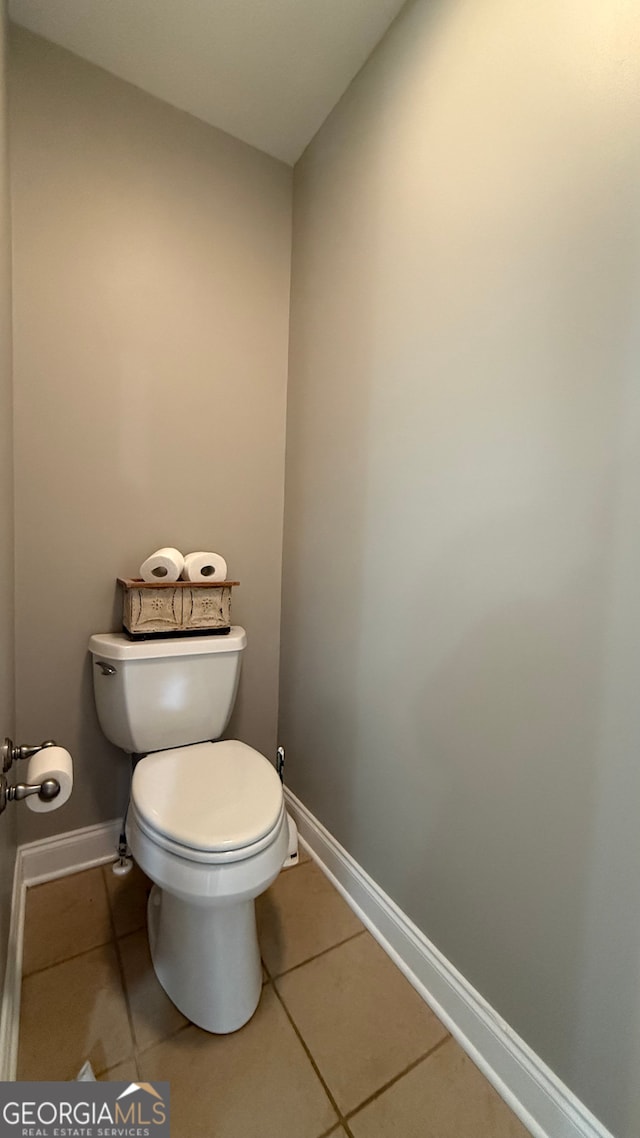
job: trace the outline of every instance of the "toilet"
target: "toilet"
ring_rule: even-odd
[[[260,998],[262,980],[254,901],[275,880],[287,858],[289,831],[281,781],[273,765],[260,753],[239,740],[214,741],[224,733],[235,701],[246,634],[236,625],[227,635],[167,638],[133,642],[123,633],[94,635],[90,640],[97,714],[105,736],[135,759],[126,829],[128,843],[135,859],[154,884],[148,901],[148,934],[154,970],[167,994],[188,1019],[211,1033],[234,1032],[252,1017]]]

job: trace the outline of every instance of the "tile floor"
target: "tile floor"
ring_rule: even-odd
[[[145,907],[149,884],[138,868],[125,878],[116,878],[107,865],[30,889],[27,900],[18,1078],[71,1080],[88,1057],[101,1079],[168,1080],[170,1085],[173,1138],[419,1138],[526,1138],[526,1131],[376,943],[314,863],[303,856],[300,865],[284,872],[257,904],[265,983],[259,1009],[248,1025],[230,1036],[213,1037],[187,1022],[160,988],[151,967],[145,931]]]

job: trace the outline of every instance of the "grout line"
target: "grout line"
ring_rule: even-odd
[[[59,965],[78,959],[85,954],[115,941],[115,931],[112,908],[102,866],[95,866],[67,876],[64,880],[68,882],[73,877],[78,876],[98,870],[100,878],[106,899],[107,909],[111,934],[107,939],[85,948],[80,952],[74,952],[40,968],[33,969],[27,972],[23,972],[22,979],[45,972]],[[25,918],[28,908],[29,893],[31,889],[43,888],[54,883],[48,881],[32,886],[27,886],[25,902]]]
[[[115,1067],[119,1066],[124,1063],[133,1060],[135,1066],[135,1055],[133,1051],[132,1052],[117,1062],[112,1064],[105,1068],[93,1068],[97,1080],[101,1081],[106,1074]]]
[[[118,942],[138,934],[144,931],[146,934],[146,921],[139,926],[120,933],[116,933],[115,938]]]
[[[429,1058],[452,1038],[448,1031],[444,1037],[400,1072],[380,1087],[357,1106],[348,1112],[347,1118],[351,1119],[364,1108],[369,1105],[414,1069]]]
[[[109,905],[109,911],[112,930],[113,943],[125,1006],[127,1015],[131,1038],[132,1048],[135,1059],[136,1043],[136,1037],[134,1029],[133,1015],[130,1003],[123,963],[120,951],[119,942],[116,934],[115,921],[114,916],[109,899],[109,892],[107,888],[106,881],[103,874],[103,882]]]
[[[303,961],[282,972],[278,973],[271,978],[275,981],[280,979],[303,967],[307,964],[325,955],[359,937],[368,931],[364,926],[362,929],[355,933],[307,958]]]
[[[113,1067],[133,1059],[136,1070],[138,1071],[135,1052],[135,1036],[133,1028],[133,1021],[128,996],[123,967],[117,942],[114,915],[103,869],[100,866],[100,875],[106,897],[110,924],[112,934],[110,942],[105,942],[113,945],[117,968],[127,1015],[131,1039],[131,1052],[116,1064],[112,1064],[101,1072],[96,1072],[96,1077],[99,1079]]]
[[[276,996],[284,1011],[310,1062],[337,1116],[337,1120],[332,1125],[331,1129],[335,1129],[339,1122],[345,1126],[345,1119],[337,1104],[310,1051],[299,1029],[277,989],[274,983],[272,986]],[[349,1138],[353,1138],[349,1129],[346,1127]]]
[[[83,956],[95,951],[99,948],[114,944],[114,939],[111,935],[108,939],[84,949],[80,952],[74,953],[69,956],[64,957],[40,968],[31,970],[23,975],[23,980],[30,978],[48,971],[58,966],[78,959]]]
[[[327,1130],[323,1131],[321,1135],[318,1136],[318,1138],[329,1138],[329,1136],[334,1135],[340,1126],[344,1127],[345,1126],[344,1122],[339,1122],[337,1123],[333,1123],[331,1127]],[[349,1138],[353,1138],[350,1131],[348,1131]]]
[[[139,1057],[157,1045],[173,1038],[188,1027],[192,1026],[191,1021],[188,1021],[173,1032],[156,1040],[141,1048],[137,1046],[137,1039],[134,1027],[133,1017],[120,949],[120,942],[128,937],[138,934],[142,931],[146,932],[146,918],[139,928],[118,935],[116,931],[114,914],[111,905],[111,900],[103,871],[103,879],[109,905],[109,910],[113,935],[113,939],[124,996],[132,1040],[134,1062],[139,1078],[141,1075]]]
[[[187,1022],[165,1036],[163,1036],[140,1048],[136,1047],[134,1041],[134,1052],[136,1059],[145,1054],[153,1048],[174,1038],[183,1032],[188,1028],[198,1026],[188,1019]],[[197,1030],[205,1030],[199,1028]]]

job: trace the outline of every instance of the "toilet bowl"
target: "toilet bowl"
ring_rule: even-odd
[[[167,995],[189,1020],[210,1032],[224,1034],[237,1030],[253,1015],[260,998],[262,980],[254,901],[276,879],[289,854],[289,828],[281,782],[273,765],[263,755],[239,740],[212,741],[223,733],[236,695],[241,653],[247,640],[243,629],[233,628],[229,637],[204,640],[185,638],[131,644],[122,633],[92,636],[89,647],[94,659],[94,688],[99,719],[106,736],[133,755],[134,767],[126,831],[133,857],[154,884],[148,902],[148,935],[154,970]]]
[[[149,941],[154,970],[167,994],[188,1019],[209,1031],[222,1034],[237,1030],[251,1017],[259,1001],[262,981],[254,902],[279,874],[288,851],[288,828],[281,783],[272,765],[260,754],[238,740],[207,743],[150,754],[139,761],[134,772],[127,836],[134,858],[154,883],[148,906]]]

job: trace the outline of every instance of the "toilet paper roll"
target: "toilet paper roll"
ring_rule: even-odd
[[[180,551],[172,547],[163,547],[155,552],[143,562],[140,568],[140,576],[146,582],[172,583],[178,580],[184,568],[184,558]]]
[[[60,793],[53,799],[49,801],[44,801],[37,795],[31,795],[25,799],[27,807],[34,812],[49,812],[57,809],[69,800],[73,787],[73,764],[71,756],[67,750],[58,746],[44,748],[38,752],[29,760],[27,770],[27,780],[29,784],[41,783],[46,779],[56,779],[60,785]]]
[[[183,579],[194,582],[213,583],[226,580],[227,574],[227,563],[222,556],[214,552],[204,552],[200,551],[187,554],[184,559],[184,567],[182,573]]]

